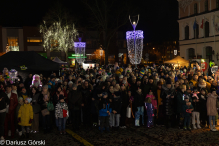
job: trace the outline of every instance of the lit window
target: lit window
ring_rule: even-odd
[[[27,37],[27,42],[42,42],[42,38],[40,37]]]
[[[18,46],[18,37],[8,37],[8,42],[9,46]]]

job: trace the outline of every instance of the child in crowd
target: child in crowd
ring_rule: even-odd
[[[200,110],[201,106],[200,108],[199,98],[197,94],[199,93],[195,87],[194,86],[194,90],[192,96],[192,104],[194,108],[193,112],[192,113],[192,121],[193,129],[198,129],[196,128],[200,129],[201,128],[200,123]],[[196,125],[196,120],[197,122],[197,128]]]
[[[207,105],[206,103],[207,107],[207,114],[209,117],[210,130],[213,131],[217,131],[217,129],[215,127],[215,118],[217,114],[217,110],[216,103],[217,98],[216,89],[212,89],[211,93],[207,95],[208,99],[207,97]],[[213,126],[211,121],[211,120],[213,120]]]
[[[26,98],[24,103],[20,108],[18,114],[18,122],[21,127],[22,125],[22,129],[23,135],[26,131],[26,138],[29,138],[30,127],[32,123],[33,119],[33,109],[30,103],[31,103],[32,99],[28,97],[29,98]]]
[[[108,99],[108,95],[107,92],[103,92],[102,95],[103,95],[101,99],[100,97],[99,107],[99,111],[100,125],[100,130],[102,134],[103,132],[104,126],[109,133],[109,117],[112,109],[110,107],[110,103]]]
[[[146,98],[151,98],[151,100],[154,110],[153,122],[154,126],[157,124],[156,120],[157,122],[156,118],[157,120],[157,100],[156,100],[154,95],[151,89],[149,92],[149,94],[147,94]]]
[[[59,95],[59,101],[56,105],[55,110],[55,118],[58,119],[59,130],[60,134],[66,134],[65,128],[66,126],[66,121],[69,116],[68,107],[67,103],[65,102],[64,97],[63,95]]]
[[[154,108],[152,104],[151,98],[149,97],[145,99],[145,107],[147,111],[148,120],[147,123],[147,127],[150,128],[153,126],[153,122],[154,112],[153,110]]]
[[[185,102],[186,100],[186,105],[183,105],[183,109],[184,119],[184,130],[187,130],[188,127],[188,130],[191,130],[190,123],[191,117],[191,113],[193,110],[193,106],[190,104],[192,103],[187,100],[186,99],[188,99],[188,97],[185,97]]]

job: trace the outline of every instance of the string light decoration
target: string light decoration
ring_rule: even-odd
[[[81,38],[79,38],[79,42],[74,42],[74,45],[75,53],[77,57],[76,56],[76,61],[80,64],[84,62],[85,60],[85,53],[86,43],[85,42],[81,42]]]
[[[130,15],[129,18],[131,23],[133,27],[134,31],[127,31],[126,34],[127,44],[128,56],[130,60],[131,63],[136,65],[135,66],[137,69],[137,64],[140,64],[141,63],[143,47],[143,31],[139,30],[135,30],[136,27],[138,23],[139,18],[139,14],[138,17],[137,21],[135,21],[131,22]]]
[[[14,46],[11,45],[10,48],[11,51],[19,51],[19,46],[18,46],[18,43],[16,42],[16,45],[14,44]],[[11,44],[12,44],[12,43]]]
[[[68,49],[72,49],[74,46],[74,41],[76,37],[78,34],[77,29],[75,29],[74,24],[72,26],[66,25],[61,25],[61,23],[60,22],[56,22],[52,25],[48,27],[47,26],[45,20],[43,25],[40,25],[40,33],[42,33],[43,37],[43,46],[45,49],[45,50],[49,49],[50,51],[53,50],[64,51],[66,54],[66,59],[67,61],[67,57]]]

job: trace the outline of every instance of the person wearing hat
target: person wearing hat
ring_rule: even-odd
[[[58,119],[58,127],[60,134],[66,134],[65,128],[66,126],[66,120],[68,119],[69,115],[68,106],[64,99],[64,97],[65,96],[61,95],[59,97],[59,101],[56,105],[55,108],[55,118]]]
[[[116,128],[118,131],[120,122],[120,117],[122,105],[122,99],[120,97],[120,93],[119,91],[115,91],[114,94],[114,96],[112,100],[112,116],[110,116],[111,120],[112,124],[111,122],[113,128]]]
[[[32,99],[33,98],[27,97],[29,98],[26,98],[24,103],[20,108],[18,112],[18,123],[21,127],[22,125],[22,133],[24,136],[25,131],[26,133],[26,138],[29,138],[30,127],[31,127],[33,119],[33,109],[30,103],[31,103]]]
[[[139,119],[140,121],[140,116],[142,116],[142,125],[144,125],[144,102],[145,96],[143,96],[142,91],[143,90],[139,87],[135,93],[134,96],[134,101],[135,117],[135,126],[139,127],[140,126],[140,122]]]
[[[123,80],[123,75],[120,75],[119,78],[119,85],[121,85]]]
[[[68,98],[68,105],[71,116],[70,116],[72,123],[72,130],[79,130],[80,123],[81,119],[81,114],[82,100],[82,96],[81,91],[80,93],[77,89],[77,85],[75,84],[73,84],[72,89],[73,90],[69,92],[68,96],[67,100]]]
[[[175,91],[172,85],[171,80],[172,79],[168,78],[166,80],[166,84],[162,85],[163,92],[162,92],[161,96],[163,104],[164,110],[163,108],[164,112],[163,110],[165,117],[165,124],[166,128],[169,128],[174,126],[174,122],[175,118],[174,119],[175,113],[174,104],[175,104],[174,102]]]
[[[141,80],[144,75],[145,71],[142,69],[139,73],[139,77]]]
[[[110,103],[108,98],[108,94],[107,92],[103,92],[98,105],[99,109],[99,113],[100,125],[100,130],[102,134],[103,132],[104,126],[109,133],[109,117],[112,111],[112,109],[110,107]]]

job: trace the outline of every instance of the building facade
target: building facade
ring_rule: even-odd
[[[219,28],[218,30],[219,22],[219,0],[178,0],[179,20],[178,18],[179,28],[179,40],[180,56],[187,60],[190,59],[207,59],[210,61],[214,60],[214,61],[218,66],[219,64],[219,54]]]

